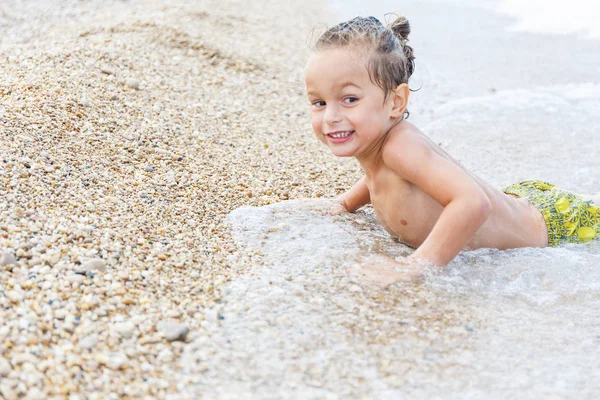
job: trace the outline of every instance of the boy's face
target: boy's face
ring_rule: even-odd
[[[367,68],[368,55],[357,48],[348,48],[330,49],[313,53],[306,64],[305,76],[308,98],[311,104],[311,120],[313,129],[318,139],[329,147],[334,155],[341,157],[353,156],[358,157],[368,155],[378,141],[392,126],[391,114],[393,105],[392,95],[384,102],[384,91],[371,81]]]

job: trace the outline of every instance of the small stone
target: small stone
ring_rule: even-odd
[[[2,357],[0,357],[0,377],[5,377],[9,375],[12,370],[12,367],[9,361]]]
[[[39,389],[36,387],[31,387],[28,391],[27,395],[27,399],[34,400],[43,400],[47,398],[45,394]]]
[[[113,355],[107,360],[106,365],[109,368],[115,370],[121,369],[125,364],[127,362],[127,358],[126,355],[118,353],[113,353]]]
[[[106,269],[106,262],[102,259],[92,259],[82,264],[82,268],[85,273],[89,271],[105,271]]]
[[[6,293],[6,297],[11,301],[14,303],[18,303],[22,301],[23,300],[23,296],[21,292],[16,292],[18,291],[11,290]]]
[[[130,338],[133,334],[135,330],[135,326],[133,323],[129,322],[123,322],[115,324],[113,330],[120,336],[124,338]]]
[[[15,392],[9,385],[4,383],[0,383],[0,395],[6,400],[16,400],[19,398]]]
[[[98,343],[99,340],[97,335],[95,334],[91,334],[79,340],[79,347],[90,350],[94,348],[95,348]]]
[[[162,363],[172,362],[174,358],[173,354],[171,350],[167,348],[166,348],[159,352],[159,353],[156,360]]]
[[[0,266],[15,265],[17,264],[15,257],[11,254],[7,252],[4,252],[0,257]]]
[[[108,75],[113,75],[115,74],[115,70],[109,67],[101,67],[101,72]]]
[[[70,275],[65,279],[70,282],[74,282],[79,283],[83,282],[86,278],[84,275],[76,274],[72,274],[74,275]]]
[[[154,168],[150,166],[146,166],[145,169],[145,171],[150,173],[154,171]]]
[[[189,328],[185,325],[174,322],[169,322],[161,321],[156,325],[156,329],[162,334],[164,338],[171,342],[178,340],[184,341],[186,337],[189,332]]]
[[[133,78],[127,78],[125,82],[125,85],[133,89],[138,90],[139,90],[140,86],[140,82],[137,80]]]
[[[34,256],[29,260],[28,265],[31,267],[38,266],[42,264],[42,262],[40,258],[36,256]]]
[[[21,286],[22,288],[28,290],[32,288],[33,286],[33,282],[31,280],[27,280],[23,282],[22,281]]]
[[[359,286],[355,284],[351,284],[353,285],[350,285],[349,290],[351,292],[358,293],[362,293],[363,291],[363,289]]]
[[[59,263],[62,257],[62,253],[60,251],[56,251],[51,253],[49,252],[47,255],[47,262],[52,266],[54,266]]]

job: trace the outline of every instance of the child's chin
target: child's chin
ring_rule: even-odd
[[[353,157],[354,155],[354,151],[349,149],[330,148],[333,154],[338,157]]]

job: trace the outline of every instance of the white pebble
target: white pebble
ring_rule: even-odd
[[[16,292],[18,291],[11,290],[6,293],[6,297],[11,301],[15,303],[18,303],[22,301],[23,299],[23,294],[20,292]]]
[[[86,272],[95,270],[98,271],[104,271],[106,268],[106,262],[102,259],[93,259],[88,261],[83,264],[83,268]]]
[[[126,86],[127,86],[134,89],[139,90],[140,86],[140,82],[137,80],[133,78],[127,78],[125,82]]]
[[[189,328],[183,324],[172,322],[168,322],[160,321],[156,326],[157,330],[170,342],[178,340],[184,341],[186,337],[189,332]]]
[[[0,377],[7,377],[12,370],[12,367],[9,361],[4,358],[5,357],[0,357]]]
[[[70,282],[74,282],[79,283],[83,282],[85,280],[85,276],[78,274],[74,274],[72,275],[68,275],[66,279]]]
[[[135,325],[133,323],[129,322],[122,322],[114,325],[113,330],[120,336],[124,338],[130,338],[133,334],[135,329]]]
[[[6,400],[16,400],[19,398],[18,397],[14,390],[6,383],[2,382],[1,384],[0,382],[0,395]]]
[[[18,264],[17,263],[15,258],[11,253],[5,252],[0,256],[0,266],[14,265]]]
[[[95,348],[98,343],[98,336],[95,334],[91,334],[79,340],[79,347],[83,348],[84,349],[91,349]]]

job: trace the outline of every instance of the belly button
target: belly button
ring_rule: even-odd
[[[400,221],[402,225],[407,225],[407,221],[403,219],[400,220]]]

